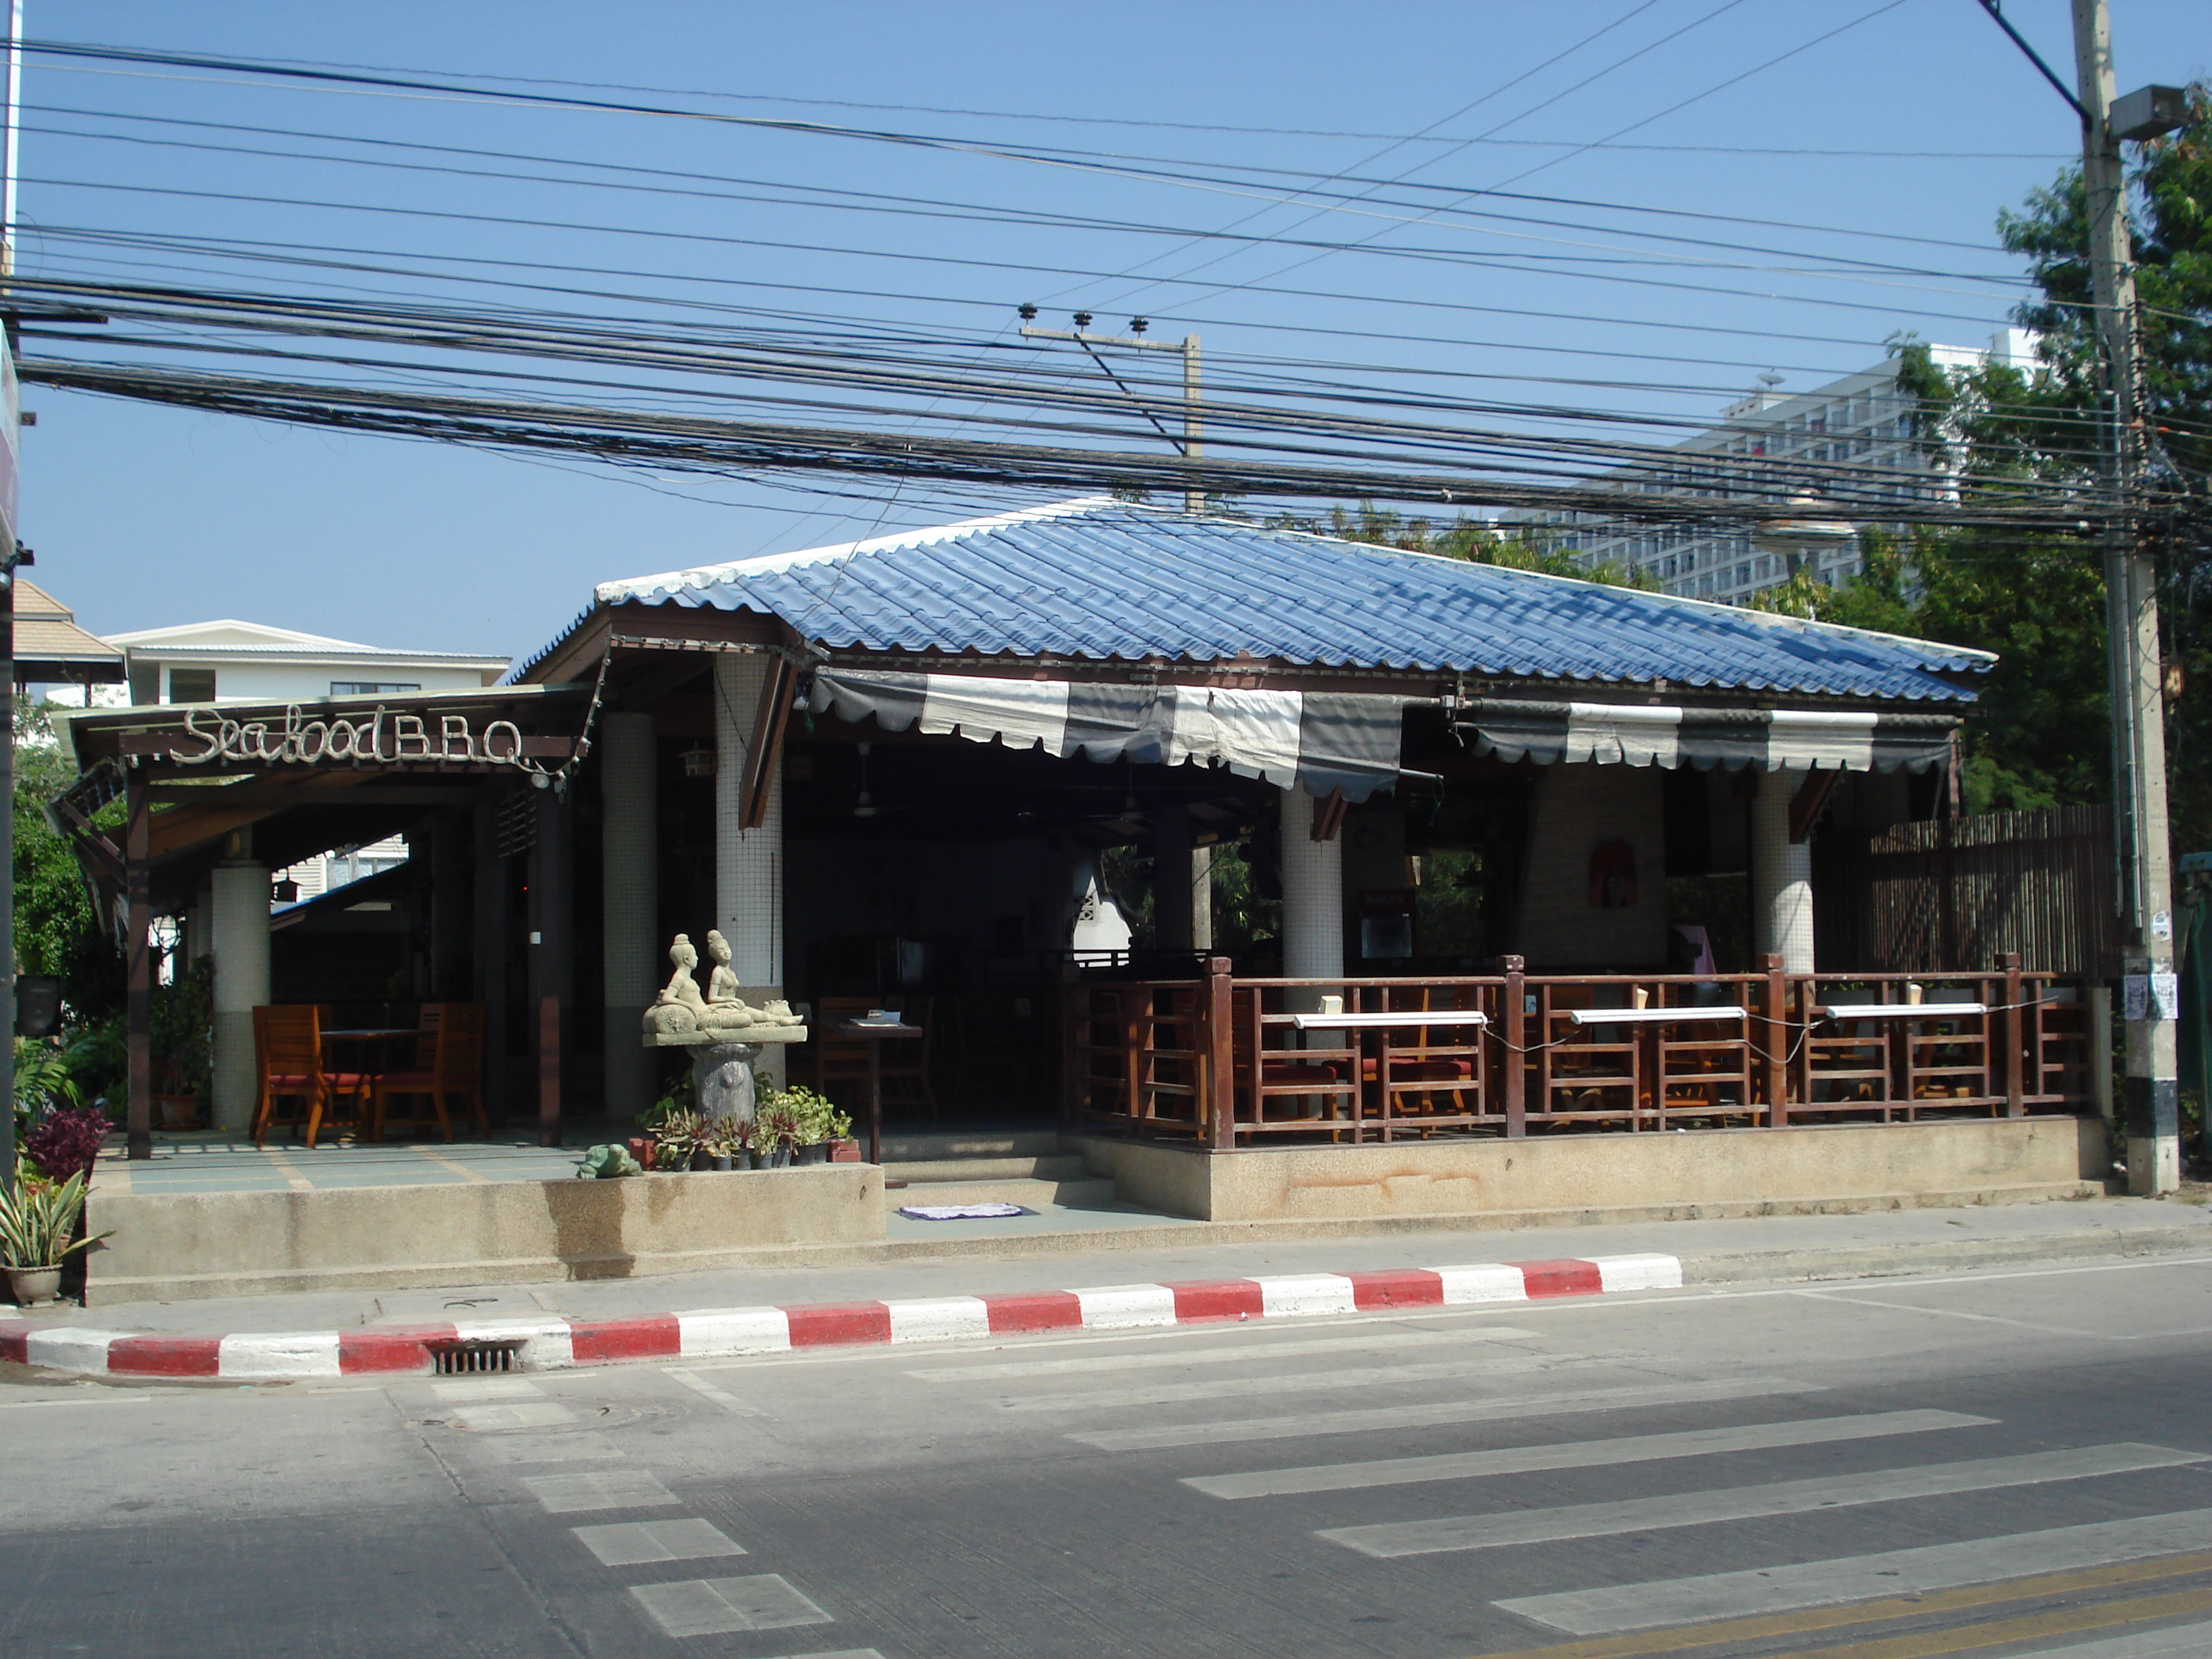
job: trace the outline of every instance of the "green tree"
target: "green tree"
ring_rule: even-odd
[[[1534,526],[1500,524],[1460,516],[1442,524],[1362,502],[1356,509],[1333,507],[1326,519],[1285,514],[1271,521],[1273,526],[1465,561],[1613,586],[1650,589],[1657,586],[1644,573],[1612,562],[1585,562],[1581,556],[1560,549]]]
[[[79,1024],[110,1016],[122,1008],[123,966],[93,907],[75,851],[49,823],[44,808],[75,777],[43,709],[20,695],[15,701],[16,773],[13,807],[15,952],[21,973],[58,975],[70,1023]]]
[[[1900,540],[1870,534],[1864,574],[1832,589],[1802,577],[1754,600],[1757,607],[1999,653],[1968,726],[1964,783],[1969,811],[2103,802],[2111,797],[2106,642],[2100,548],[2087,538],[1979,529],[1919,533]],[[2162,607],[2166,650],[2186,689],[2168,710],[2169,823],[2177,853],[2212,847],[2212,633],[2201,598],[2208,590],[2203,505],[2212,434],[2203,413],[2212,397],[2212,105],[2203,85],[2190,88],[2190,125],[2137,151],[2130,179],[2141,300],[2153,526],[2166,556]],[[2106,469],[2100,412],[2105,378],[2090,301],[2087,220],[2077,166],[1997,219],[2003,245],[2026,257],[2040,295],[2017,308],[2014,320],[2038,334],[2038,362],[1945,370],[1910,336],[1896,339],[1900,384],[1918,399],[1915,435],[1926,453],[2001,492],[2007,479],[2101,488]]]

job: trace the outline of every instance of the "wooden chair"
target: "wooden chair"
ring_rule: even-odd
[[[852,1109],[865,1110],[869,1070],[869,1040],[838,1035],[832,1027],[866,1016],[872,1007],[886,1006],[883,999],[863,997],[823,997],[816,1004],[814,1035],[802,1058],[811,1069],[810,1086]],[[902,1023],[921,1027],[920,1038],[881,1040],[880,1074],[887,1107],[902,1096],[926,1105],[934,1123],[940,1112],[929,1077],[933,1026],[931,998],[908,995],[899,1000]],[[840,1083],[852,1085],[841,1095],[832,1085]]]
[[[422,1070],[434,1068],[436,1040],[447,1004],[425,1001],[418,1006],[417,1033],[410,1069]]]
[[[434,1034],[424,1036],[433,1049],[428,1066],[386,1073],[374,1079],[370,1089],[369,1133],[372,1139],[382,1140],[390,1097],[427,1098],[447,1142],[455,1138],[447,1104],[447,1096],[462,1096],[465,1115],[480,1134],[489,1134],[483,1088],[483,1005],[447,1004],[425,1006],[425,1021],[433,1006],[440,1011]],[[410,1130],[421,1125],[418,1116],[408,1120]]]
[[[289,1120],[309,1149],[313,1149],[326,1115],[343,1101],[353,1103],[350,1121],[359,1122],[364,1115],[368,1079],[365,1073],[328,1071],[323,1062],[319,1011],[313,1006],[258,1006],[253,1010],[258,1089],[251,1134],[258,1149],[264,1145],[268,1129],[276,1119],[276,1101],[291,1098],[303,1103],[297,1115]]]

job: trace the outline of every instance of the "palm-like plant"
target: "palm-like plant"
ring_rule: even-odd
[[[87,1187],[81,1173],[59,1182],[19,1181],[12,1193],[0,1190],[0,1265],[24,1269],[58,1267],[68,1255],[84,1249],[108,1235],[101,1234],[70,1243],[83,1206]]]

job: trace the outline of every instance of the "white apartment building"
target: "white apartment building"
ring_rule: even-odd
[[[1674,445],[1680,463],[1620,469],[1593,481],[1630,493],[1692,494],[1726,499],[1728,472],[1700,463],[1699,457],[1760,458],[1820,467],[1862,469],[1870,475],[1866,488],[1851,491],[1854,501],[1938,499],[1953,487],[1947,469],[1914,441],[1911,399],[1897,386],[1898,360],[1894,358],[1801,394],[1781,392],[1778,375],[1761,377],[1769,383],[1723,410],[1720,423]],[[1645,573],[1667,592],[1735,604],[1786,580],[1790,573],[1781,556],[1759,552],[1746,529],[1696,525],[1635,525],[1596,514],[1553,511],[1509,513],[1504,522],[1544,526],[1560,547],[1593,564],[1608,562]],[[1936,366],[1952,368],[1993,363],[2027,369],[2035,364],[2033,335],[2009,328],[1996,334],[1987,348],[1930,347]],[[1827,555],[1815,577],[1832,584],[1859,569],[1862,557],[1855,544]]]

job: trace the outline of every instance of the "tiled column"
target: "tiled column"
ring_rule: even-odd
[[[1759,791],[1752,804],[1751,841],[1752,909],[1754,954],[1780,954],[1786,972],[1810,973],[1814,967],[1814,937],[1810,840],[1792,842],[1790,832],[1790,804],[1806,774],[1797,771],[1775,770],[1759,775]]]
[[[656,753],[652,716],[640,712],[611,712],[602,715],[599,748],[602,811],[602,896],[605,1108],[610,1118],[633,1118],[650,1106],[655,1066],[641,1038],[642,1012],[654,1000],[666,942],[658,939]]]
[[[257,860],[240,858],[218,863],[212,872],[209,930],[216,965],[213,991],[213,1099],[215,1127],[240,1133],[248,1127],[256,1097],[257,1079],[252,1010],[270,1001],[270,879],[268,867]]]
[[[1344,946],[1341,840],[1316,841],[1311,834],[1316,802],[1298,785],[1282,791],[1280,859],[1283,894],[1282,941],[1285,977],[1334,978],[1343,974]]]
[[[783,985],[783,881],[782,793],[781,775],[770,778],[763,822],[751,831],[740,829],[744,780],[759,703],[769,681],[769,660],[758,653],[726,653],[716,657],[713,676],[716,740],[715,820],[718,926],[732,950],[732,968],[742,987],[755,988]],[[782,1048],[776,1044],[763,1057],[762,1070],[780,1072]]]

